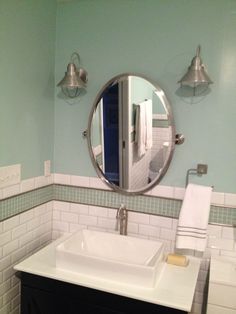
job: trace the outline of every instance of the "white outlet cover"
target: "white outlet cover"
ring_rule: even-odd
[[[19,184],[21,180],[21,165],[19,164],[15,164],[17,165],[13,165],[4,167],[0,167],[0,188],[2,188],[17,184]]]

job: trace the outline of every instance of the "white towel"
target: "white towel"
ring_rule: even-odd
[[[141,103],[137,106],[136,111],[135,132],[136,130],[135,137],[135,142],[137,145],[137,153],[138,157],[140,157],[145,154],[146,150],[146,109],[145,102]]]
[[[151,101],[150,99],[145,101],[146,119],[146,141],[145,146],[146,150],[148,150],[152,148],[152,99]]]
[[[202,252],[205,250],[207,237],[207,227],[209,218],[212,187],[189,184],[186,190],[182,206],[180,213],[178,227],[177,226],[176,248],[197,250]]]
[[[135,137],[135,142],[137,145],[137,151],[138,157],[139,157],[143,156],[146,152],[146,151],[152,147],[152,102],[151,100],[147,100],[137,105],[136,111],[135,132],[136,130]]]

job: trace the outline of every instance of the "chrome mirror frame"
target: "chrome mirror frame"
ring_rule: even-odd
[[[172,159],[175,147],[175,138],[176,134],[172,110],[169,102],[164,92],[157,83],[140,74],[134,73],[123,73],[113,77],[101,88],[96,97],[94,101],[90,112],[86,134],[87,141],[90,158],[98,176],[108,187],[121,194],[126,195],[139,195],[149,191],[160,182],[166,173],[168,169]],[[102,95],[107,88],[114,82],[119,80],[123,77],[127,77],[128,76],[133,76],[141,78],[147,81],[155,87],[158,92],[162,97],[162,102],[166,110],[167,114],[171,127],[171,140],[170,145],[171,145],[169,154],[168,159],[166,159],[161,172],[155,179],[144,187],[136,190],[126,190],[116,185],[108,180],[99,166],[94,156],[91,139],[91,134],[93,117]]]

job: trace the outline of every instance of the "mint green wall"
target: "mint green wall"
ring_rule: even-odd
[[[186,140],[182,146],[177,146],[172,163],[165,177],[161,183],[167,185],[184,186],[187,169],[195,167],[197,163],[207,163],[209,167],[208,175],[190,180],[215,186],[215,191],[236,192],[236,78],[235,74],[236,66],[236,0],[148,0],[144,1],[136,0],[121,0],[117,1],[103,0],[96,1],[90,0],[80,0],[59,4],[57,20],[56,61],[56,81],[60,80],[64,72],[70,56],[73,51],[77,51],[81,54],[82,63],[88,72],[88,84],[87,93],[77,102],[69,104],[60,98],[56,89],[55,114],[55,172],[79,175],[96,175],[89,158],[86,140],[82,138],[82,131],[86,129],[89,113],[96,95],[105,82],[114,76],[123,72],[133,72],[140,73],[158,82],[165,91],[172,105],[174,114],[177,132],[185,134]],[[202,45],[202,57],[214,82],[211,88],[211,92],[203,99],[196,98],[197,103],[193,104],[188,100],[178,95],[178,81],[185,71],[195,53],[198,44]]]
[[[49,159],[53,159],[54,83],[55,32],[56,18],[56,0],[9,0],[0,0],[0,7],[0,97],[0,166],[5,166],[17,163],[22,163],[22,179],[43,174],[43,161]]]

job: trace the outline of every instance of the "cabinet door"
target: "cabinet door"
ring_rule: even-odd
[[[60,300],[56,301],[54,298],[53,294],[43,291],[31,288],[24,286],[22,286],[21,291],[21,313],[28,314],[62,314],[64,310],[59,307]]]
[[[87,303],[83,303],[83,301],[74,299],[69,300],[67,297],[59,296],[49,292],[40,290],[25,286],[22,286],[22,290],[21,313],[24,314],[126,314],[123,312],[115,311],[108,308]]]
[[[176,309],[172,309],[157,305],[109,293],[67,283],[51,279],[25,273],[21,275],[22,287],[21,299],[22,305],[21,310],[21,314],[132,314],[136,313],[149,314],[180,314],[187,313]]]

